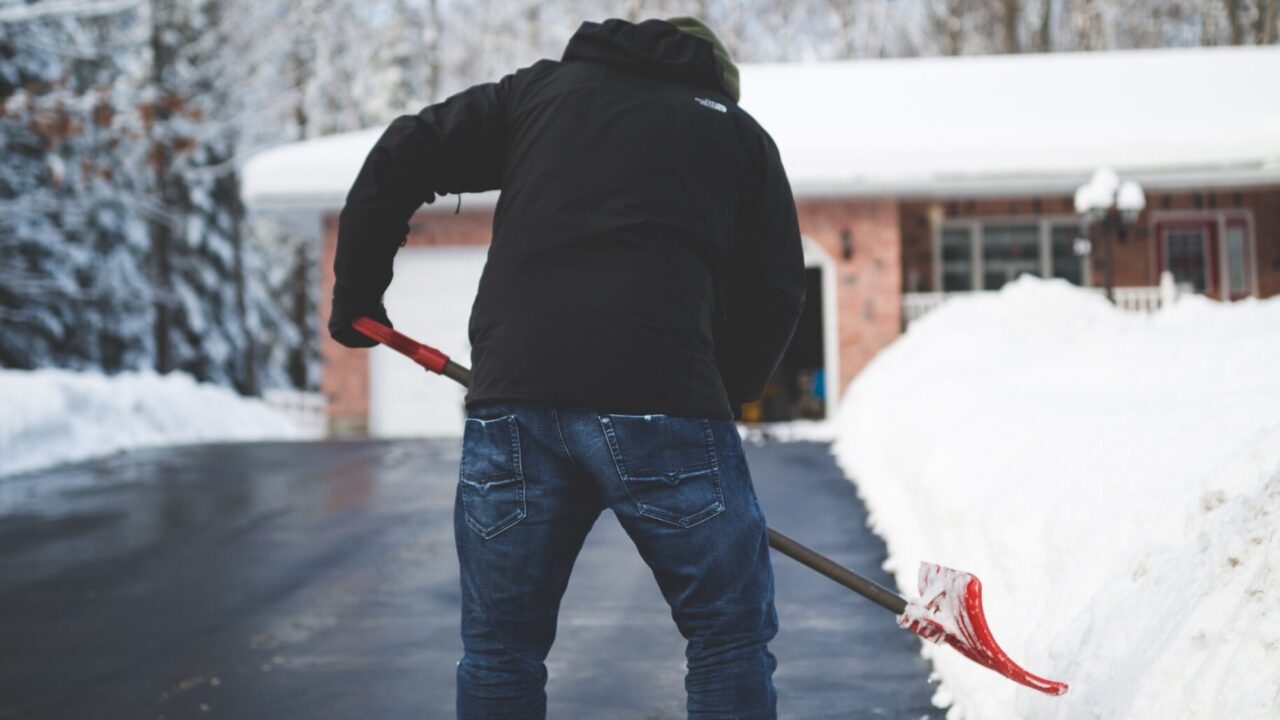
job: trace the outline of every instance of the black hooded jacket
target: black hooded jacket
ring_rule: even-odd
[[[728,97],[711,44],[656,19],[636,24],[617,19],[581,25],[559,61],[544,60],[492,83],[477,85],[415,115],[396,118],[371,151],[340,214],[332,333],[356,316],[377,312],[392,275],[392,261],[417,207],[439,195],[500,189],[489,252],[469,322],[473,372],[467,407],[489,400],[533,400],[616,413],[653,413],[721,419],[737,417],[740,404],[759,396],[787,347],[803,305],[805,285],[801,244],[793,196],[775,145],[767,133]],[[432,308],[390,308],[396,312],[431,312]]]

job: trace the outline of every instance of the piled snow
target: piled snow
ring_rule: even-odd
[[[1006,651],[1029,671],[1071,684],[1070,694],[1055,699],[1022,688],[940,646],[924,648],[943,683],[934,701],[952,706],[949,719],[1275,718],[1280,711],[1280,352],[1280,299],[1223,305],[1195,296],[1151,316],[1116,311],[1104,299],[1056,281],[1023,279],[997,293],[957,299],[912,326],[909,333],[877,357],[850,387],[840,413],[835,453],[869,505],[873,527],[885,538],[899,586],[913,596],[918,561],[927,560],[972,572],[983,580],[988,620]]]
[[[133,448],[162,445],[242,440],[289,439],[301,437],[299,429],[286,417],[259,400],[244,398],[221,386],[198,383],[184,374],[126,373],[114,376],[61,370],[0,370],[0,476]]]

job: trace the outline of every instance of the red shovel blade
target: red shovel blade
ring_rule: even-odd
[[[982,602],[981,581],[971,574],[934,564],[922,563],[919,576],[920,598],[908,601],[908,606],[898,620],[899,625],[934,643],[945,642],[970,659],[1020,684],[1054,696],[1064,695],[1068,689],[1067,684],[1036,676],[1017,665],[997,644],[985,618]]]
[[[352,326],[361,333],[407,356],[425,368],[437,373],[443,373],[450,359],[445,354],[431,347],[418,342],[379,322],[367,317],[361,317],[353,321]]]

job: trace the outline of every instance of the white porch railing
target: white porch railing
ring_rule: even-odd
[[[948,299],[952,297],[970,295],[974,292],[961,291],[963,292],[909,292],[903,294],[902,311],[904,325],[908,325],[921,318],[941,305]]]
[[[312,439],[325,437],[328,431],[328,427],[324,396],[319,393],[280,389],[264,391],[263,399],[266,403],[292,420],[306,438]]]
[[[1177,291],[1156,286],[1115,287],[1114,296],[1116,306],[1125,310],[1150,313],[1159,310],[1163,305],[1177,298]],[[940,306],[950,298],[994,291],[961,291],[957,292],[931,292],[903,293],[902,310],[904,326],[909,325]],[[1101,294],[1105,294],[1105,288],[1092,287],[1086,289]]]
[[[1114,300],[1116,305],[1123,309],[1141,312],[1154,312],[1160,309],[1164,302],[1160,287],[1153,286],[1151,287],[1118,287],[1114,289]],[[1105,288],[1090,288],[1101,294],[1105,294]]]

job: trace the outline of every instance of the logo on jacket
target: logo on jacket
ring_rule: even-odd
[[[707,98],[699,97],[695,96],[694,101],[703,106],[723,113],[727,113],[727,107],[723,104]]]

